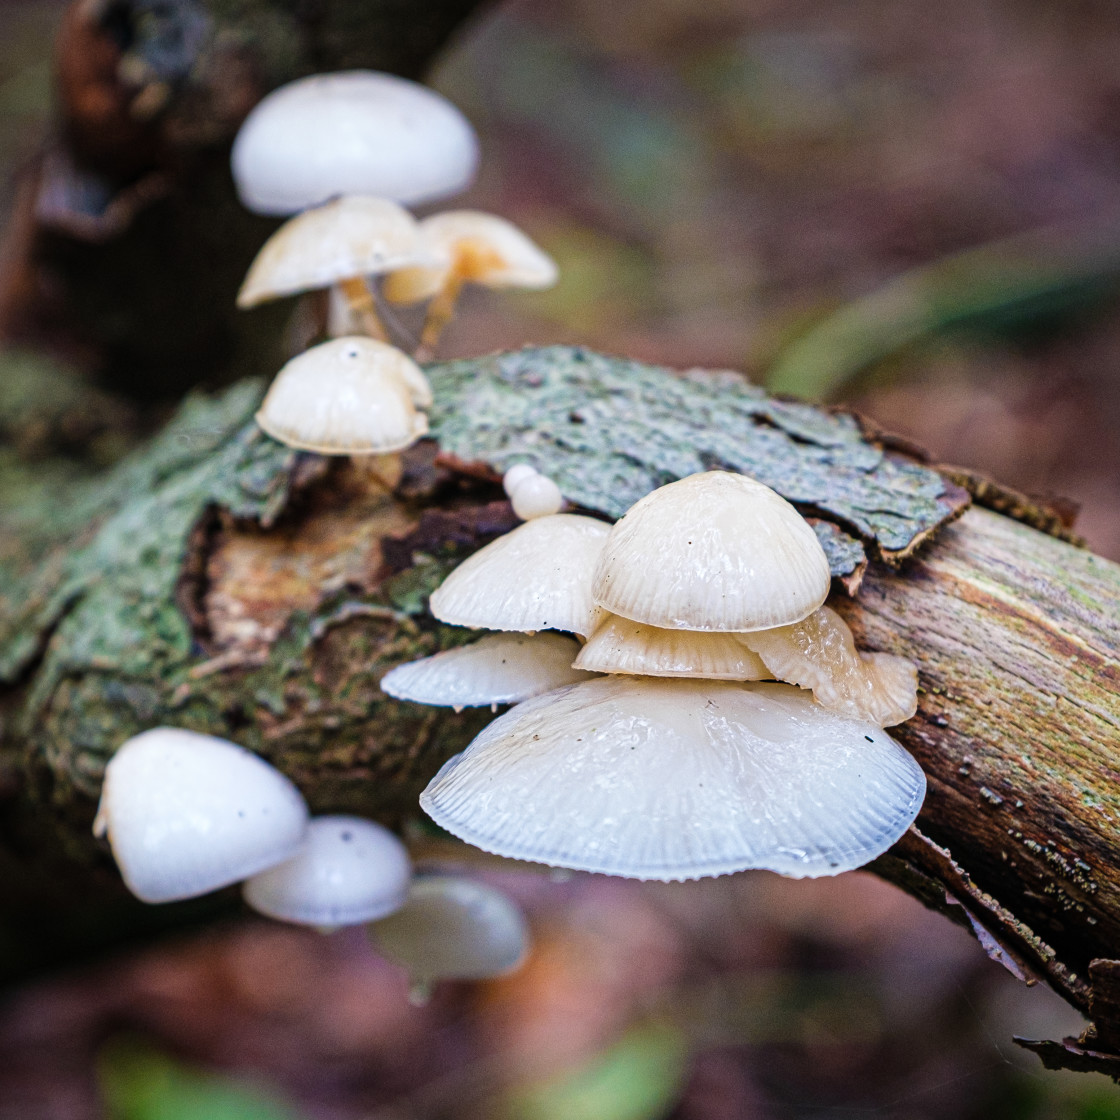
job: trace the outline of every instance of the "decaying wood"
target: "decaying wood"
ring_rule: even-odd
[[[125,898],[106,852],[89,833],[101,772],[119,741],[145,727],[166,722],[230,736],[264,754],[296,779],[315,809],[356,810],[396,824],[415,818],[417,789],[490,717],[391,702],[376,686],[389,666],[472,637],[428,617],[425,596],[457,560],[514,523],[497,481],[508,462],[526,457],[557,480],[568,499],[591,513],[614,518],[645,491],[690,471],[715,466],[759,473],[816,518],[837,578],[838,603],[864,647],[913,657],[921,669],[920,713],[896,732],[929,776],[929,797],[915,828],[874,869],[975,932],[989,953],[1021,976],[1042,978],[1096,1022],[1094,1035],[1042,1049],[1045,1060],[1116,1069],[1120,901],[1120,567],[1006,516],[968,504],[952,481],[868,437],[850,417],[771,399],[736,376],[693,371],[686,376],[562,347],[433,366],[432,440],[417,446],[393,495],[358,467],[286,451],[256,431],[250,420],[260,387],[241,386],[214,400],[193,399],[163,435],[109,472],[27,491],[10,463],[0,525],[11,532],[0,547],[0,676],[8,682],[0,706],[0,868],[18,924],[35,932],[76,909],[105,915],[101,939],[192,919],[198,907],[143,908]],[[855,600],[842,593],[857,567],[863,578]],[[74,950],[54,937],[55,957]]]

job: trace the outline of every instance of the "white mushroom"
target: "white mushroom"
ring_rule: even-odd
[[[529,949],[529,934],[526,922],[517,904],[499,890],[480,882],[458,876],[426,875],[415,878],[406,903],[399,911],[369,926],[370,937],[380,952],[407,970],[414,983],[422,987],[444,979],[475,980],[505,975],[520,967]]]
[[[275,919],[327,929],[364,923],[392,913],[405,903],[411,877],[411,864],[405,846],[391,831],[373,822],[356,817],[340,815],[312,819],[305,842],[294,857],[246,880],[243,887],[244,900],[255,910]]]
[[[431,596],[430,609],[435,618],[452,625],[523,632],[551,629],[565,630],[583,636],[589,633],[592,608],[591,579],[597,558],[610,531],[609,525],[589,517],[567,514],[532,519],[482,548],[457,567]]]
[[[767,668],[777,678],[811,690],[821,704],[853,718],[869,719],[883,728],[909,720],[917,710],[917,670],[913,663],[903,658],[883,653],[862,653],[857,651],[851,631],[841,617],[829,607],[822,607],[804,620],[792,625],[743,635],[744,642],[760,655]]]
[[[156,728],[125,741],[108,764],[94,830],[96,836],[107,835],[125,884],[142,901],[156,903],[195,897],[243,879],[289,858],[299,847],[307,831],[307,808],[296,787],[285,777],[253,753],[225,740],[180,729]]]
[[[593,589],[595,603],[615,614],[661,628],[703,631],[751,631],[794,623],[816,610],[827,597],[831,578],[828,560],[812,528],[789,503],[771,489],[743,475],[716,471],[697,474],[659,488],[636,503],[614,526],[596,566]]]
[[[580,648],[576,640],[554,633],[531,634],[502,634],[488,635],[471,644],[398,666],[383,676],[380,688],[390,696],[419,703],[459,708],[516,703],[565,685],[588,679],[589,675],[570,667]]]
[[[473,179],[478,161],[478,144],[470,124],[456,107],[431,89],[392,75],[369,71],[352,71],[306,77],[274,90],[253,109],[240,129],[232,151],[232,172],[243,204],[259,214],[289,215],[347,193],[384,197],[411,206],[444,198],[464,190]]]
[[[419,402],[431,403],[431,396],[424,375],[406,354],[388,345],[363,337],[336,339],[310,349],[289,361],[275,378],[256,416],[257,423],[272,437],[289,446],[325,454],[374,455],[397,451],[409,446],[428,432],[427,418],[416,409]]]
[[[490,724],[467,749],[446,763],[421,796],[421,806],[440,826],[481,849],[507,857],[640,879],[680,880],[764,867],[793,877],[831,875],[860,866],[892,846],[916,816],[925,792],[925,776],[910,756],[875,724],[845,718],[820,706],[806,693],[787,685],[608,677],[557,690],[519,705]]]
[[[551,479],[538,473],[522,480],[512,490],[510,495],[512,508],[517,516],[526,521],[559,513],[563,507],[564,500],[558,485]]]

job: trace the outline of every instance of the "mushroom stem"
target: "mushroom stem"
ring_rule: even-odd
[[[404,471],[403,460],[400,453],[385,453],[381,454],[351,456],[351,461],[359,472],[363,474],[374,484],[391,494],[400,482]]]
[[[453,271],[433,298],[428,307],[418,346],[414,356],[419,361],[431,360],[442,333],[453,317],[455,308],[464,280],[463,276]]]
[[[376,300],[365,278],[360,276],[342,279],[337,286],[345,298],[350,311],[364,334],[378,341],[388,342],[389,338],[377,310]]]

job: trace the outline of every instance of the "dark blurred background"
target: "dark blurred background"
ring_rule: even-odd
[[[564,280],[553,292],[513,297],[471,292],[441,351],[454,356],[530,342],[572,341],[676,366],[734,367],[789,392],[848,402],[946,461],[981,469],[1026,492],[1065,495],[1083,506],[1078,528],[1098,552],[1120,559],[1120,10],[1113,3],[967,0],[825,3],[764,0],[513,0],[480,18],[438,66],[434,83],[463,107],[483,136],[483,175],[462,204],[498,211],[519,222],[559,260]],[[31,983],[0,1001],[0,1120],[417,1120],[421,1118],[539,1120],[848,1120],[1067,1120],[1120,1119],[1120,1091],[1100,1076],[1046,1073],[1010,1036],[1055,1037],[1080,1031],[1079,1018],[1045,988],[1022,986],[958,929],[867,874],[800,884],[763,873],[671,886],[493,869],[486,874],[523,900],[535,929],[535,954],[517,976],[484,985],[444,985],[424,1008],[408,1003],[406,978],[372,953],[358,932],[325,937],[249,920]],[[13,173],[36,153],[49,112],[57,0],[4,0],[0,5],[0,197],[7,213]]]

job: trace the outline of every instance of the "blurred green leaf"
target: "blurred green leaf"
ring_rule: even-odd
[[[194,1069],[133,1039],[119,1039],[107,1044],[99,1058],[98,1069],[107,1120],[297,1120],[298,1114],[274,1095],[224,1076]]]
[[[670,1113],[679,1097],[687,1070],[687,1048],[682,1034],[666,1025],[650,1025],[632,1029],[614,1047],[582,1068],[533,1086],[519,1088],[508,1099],[504,1113],[512,1120],[655,1120]]]

